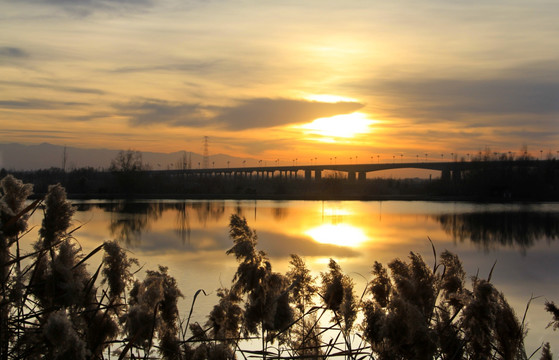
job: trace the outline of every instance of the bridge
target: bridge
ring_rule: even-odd
[[[371,163],[357,164],[327,164],[280,166],[238,167],[226,168],[210,168],[175,170],[161,170],[170,174],[193,176],[202,178],[215,177],[254,179],[265,179],[274,178],[295,179],[303,175],[306,180],[320,180],[326,171],[344,173],[348,180],[357,180],[364,181],[368,173],[379,171],[399,169],[420,169],[441,171],[441,180],[460,180],[464,171],[492,167],[508,167],[512,166],[533,167],[538,166],[545,162],[536,160],[501,160],[497,161],[464,161],[430,162],[384,163],[375,164]]]

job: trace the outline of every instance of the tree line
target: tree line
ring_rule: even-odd
[[[34,185],[37,194],[47,194],[49,184],[62,183],[71,198],[216,198],[337,200],[350,199],[364,200],[409,198],[414,199],[447,199],[485,201],[504,201],[515,200],[550,201],[559,199],[559,160],[550,160],[533,167],[517,166],[513,163],[503,166],[464,171],[459,181],[444,181],[439,178],[427,179],[410,178],[404,179],[386,178],[368,179],[364,181],[350,181],[344,178],[324,177],[318,181],[307,181],[303,179],[282,179],[278,178],[260,179],[228,178],[219,176],[202,178],[174,173],[125,170],[100,171],[92,168],[75,169],[67,172],[57,168],[29,171],[14,171],[0,170],[0,176],[12,175]]]

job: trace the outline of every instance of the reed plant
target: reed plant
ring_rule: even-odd
[[[163,358],[176,359],[179,353],[179,316],[177,301],[181,294],[166,268],[160,267],[158,271],[147,271],[145,278],[140,282],[130,270],[137,261],[128,257],[126,252],[115,241],[107,241],[85,255],[74,236],[77,228],[71,229],[74,208],[66,198],[65,190],[59,185],[50,186],[46,196],[27,205],[33,188],[8,175],[0,183],[2,194],[0,201],[0,277],[0,335],[1,359],[100,359],[113,357],[122,358],[150,358],[154,353]],[[22,252],[22,239],[29,234],[27,220],[34,211],[43,211],[43,222],[29,253]],[[87,261],[101,251],[104,256],[92,274],[86,268]]]

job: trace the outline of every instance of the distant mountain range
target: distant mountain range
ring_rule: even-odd
[[[11,170],[28,170],[47,169],[52,167],[61,168],[65,166],[66,170],[87,167],[106,169],[110,167],[111,162],[118,154],[120,150],[100,149],[88,149],[55,145],[47,143],[36,145],[26,145],[14,143],[0,143],[0,168]],[[196,168],[203,167],[203,155],[184,151],[169,153],[142,152],[143,162],[147,164],[154,170],[165,169],[183,168],[187,167]],[[241,166],[244,160],[248,163],[255,161],[251,159],[244,159],[221,154],[209,155],[208,162],[208,167],[228,167],[228,161],[231,167]]]

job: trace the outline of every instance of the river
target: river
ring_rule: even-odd
[[[439,254],[446,249],[459,255],[468,276],[476,275],[486,279],[495,263],[492,281],[506,297],[521,319],[530,297],[534,296],[526,317],[529,329],[526,345],[528,355],[545,341],[549,341],[554,351],[559,353],[559,333],[546,328],[552,316],[543,310],[545,300],[559,301],[559,203],[494,204],[412,201],[232,201],[200,201],[150,200],[127,202],[93,201],[74,202],[78,210],[74,217],[74,226],[83,225],[74,235],[85,251],[93,249],[105,240],[118,239],[146,269],[154,269],[160,264],[168,267],[171,274],[176,278],[184,296],[181,306],[181,315],[187,315],[193,296],[198,289],[204,289],[208,296],[198,300],[194,309],[194,320],[203,322],[216,300],[216,288],[229,286],[237,265],[234,257],[225,254],[232,244],[228,236],[228,225],[231,214],[243,215],[259,237],[258,248],[268,253],[274,271],[286,272],[291,253],[301,255],[315,275],[325,270],[329,259],[334,258],[345,272],[353,277],[360,295],[375,260],[385,264],[398,257],[405,261],[410,251],[420,254],[429,265],[435,263],[430,240]],[[40,227],[41,215],[37,211],[30,223]]]

